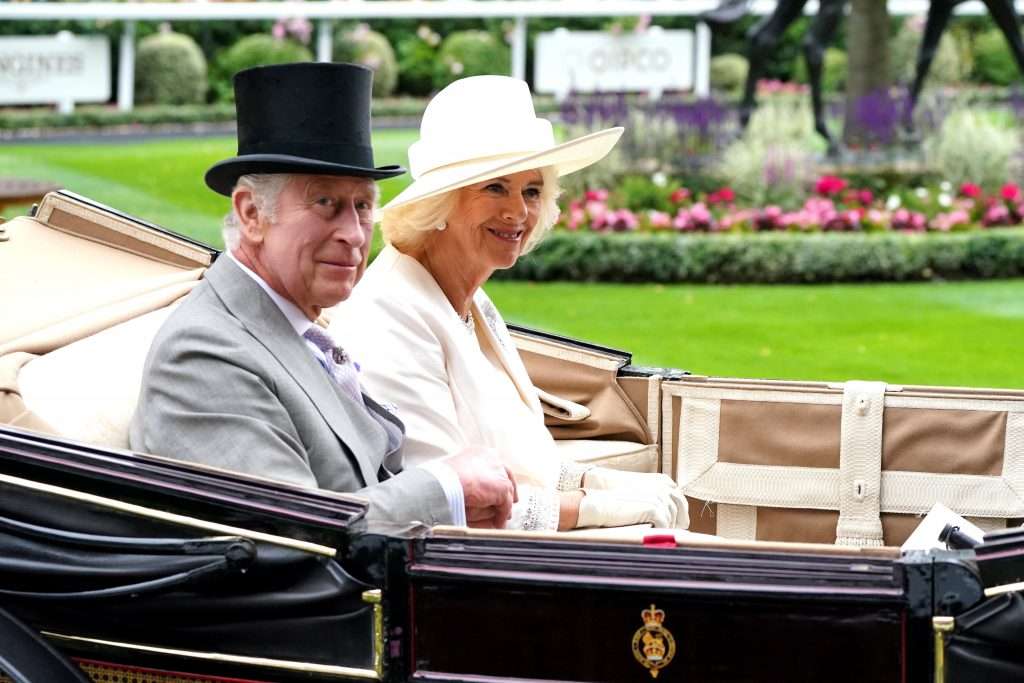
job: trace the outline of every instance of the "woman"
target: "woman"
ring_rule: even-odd
[[[423,115],[420,139],[409,148],[409,161],[414,182],[382,210],[382,232],[387,245],[368,270],[348,301],[335,312],[330,330],[361,363],[361,380],[369,393],[393,403],[407,430],[403,453],[410,464],[421,464],[474,444],[495,448],[518,482],[520,502],[515,506],[509,527],[544,530],[651,523],[657,526],[686,528],[686,502],[669,477],[585,467],[561,461],[546,427],[537,395],[499,313],[481,288],[496,269],[508,268],[539,241],[558,217],[558,176],[578,170],[604,157],[622,134],[622,128],[611,128],[556,146],[550,122],[536,117],[527,84],[505,76],[480,76],[454,82],[435,96]]]

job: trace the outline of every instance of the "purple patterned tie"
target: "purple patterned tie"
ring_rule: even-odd
[[[326,362],[321,363],[342,389],[349,396],[359,404],[364,405],[357,372],[352,361],[341,347],[337,346],[334,341],[325,330],[314,323],[303,335],[305,339],[311,342],[325,354]]]

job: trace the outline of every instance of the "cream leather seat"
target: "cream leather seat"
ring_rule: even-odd
[[[128,449],[128,427],[136,405],[146,356],[156,333],[173,308],[172,304],[109,328],[29,361],[22,366],[17,378],[17,388],[28,411],[47,425],[58,435],[93,444]]]
[[[565,439],[555,441],[560,457],[583,464],[590,464],[620,470],[639,472],[658,472],[658,448],[656,444],[648,445],[630,441],[583,439]]]

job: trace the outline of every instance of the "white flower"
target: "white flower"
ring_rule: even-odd
[[[455,61],[450,64],[450,69],[452,74],[457,75],[463,73],[464,69],[464,65],[460,62]]]
[[[952,196],[944,192],[939,194],[937,200],[940,206],[945,207],[950,207],[952,204]]]
[[[667,177],[664,173],[660,172],[655,172],[652,176],[652,183],[658,187],[665,187],[667,183]]]
[[[919,187],[914,190],[915,194],[918,198],[923,200],[929,198],[929,192],[927,188]]]
[[[902,202],[900,196],[896,194],[891,194],[888,198],[885,205],[887,210],[893,211],[901,206]]]
[[[953,187],[951,182],[947,180],[940,183],[940,188],[942,192],[947,193],[952,192]]]

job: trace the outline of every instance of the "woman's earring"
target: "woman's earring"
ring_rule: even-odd
[[[435,228],[438,231],[444,231],[447,227],[447,223],[446,221],[442,221],[442,222],[436,225]]]

